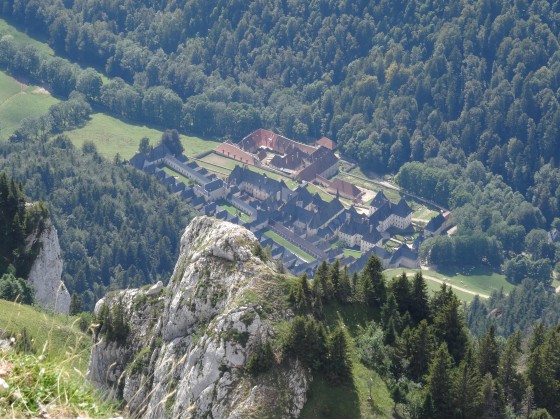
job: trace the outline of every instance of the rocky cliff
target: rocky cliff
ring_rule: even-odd
[[[31,267],[28,277],[29,282],[33,285],[35,302],[42,307],[64,314],[68,314],[69,310],[71,297],[64,284],[61,279],[63,262],[61,255],[61,251],[56,230],[50,221],[46,220],[43,227],[27,238],[27,250],[37,249],[37,255]]]
[[[253,234],[239,226],[207,217],[198,217],[188,226],[182,238],[180,255],[168,287],[164,289],[159,283],[149,288],[121,291],[107,296],[97,303],[95,311],[100,320],[90,359],[89,376],[94,383],[126,401],[131,416],[152,418],[201,417],[226,418],[269,417],[293,417],[298,415],[305,402],[309,379],[308,372],[296,361],[275,359],[269,371],[256,375],[250,374],[245,367],[251,356],[277,337],[279,322],[292,316],[286,296],[289,288],[289,280],[276,271],[273,263],[254,256],[257,241]]]

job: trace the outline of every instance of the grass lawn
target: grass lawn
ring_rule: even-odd
[[[355,258],[355,259],[359,259],[363,254],[362,252],[350,249],[343,249],[343,253],[345,257],[351,256]]]
[[[4,73],[0,72],[0,135],[5,138],[12,134],[20,125],[21,121],[26,118],[46,114],[50,106],[58,102],[58,100],[54,98],[44,90],[34,86],[25,86],[22,88],[20,83]]]
[[[460,287],[471,291],[477,293],[489,295],[494,291],[499,291],[502,287],[507,294],[516,287],[505,280],[505,276],[482,268],[473,269],[468,272],[445,272],[429,270],[422,270],[423,274],[443,280],[445,278],[447,283],[453,286]],[[417,272],[414,270],[399,268],[395,269],[390,269],[385,271],[385,275],[389,278],[401,274],[403,270],[410,272]],[[472,301],[473,295],[462,292],[454,288],[455,293],[464,301]],[[437,290],[441,285],[427,279],[426,281],[431,289]]]
[[[417,219],[427,224],[432,218],[438,215],[438,212],[434,211],[422,206],[413,212],[412,217],[413,219]]]
[[[323,200],[327,202],[331,202],[334,198],[333,196],[329,194],[324,192],[320,189],[318,188],[314,185],[310,183],[308,183],[307,187],[308,191],[312,194],[318,193]]]
[[[152,145],[156,145],[162,136],[162,131],[142,125],[134,125],[102,113],[97,113],[92,115],[91,119],[84,127],[66,132],[76,147],[80,147],[87,141],[91,141],[95,143],[100,154],[109,159],[112,159],[118,152],[122,158],[129,159],[137,152],[139,144],[141,138],[145,137],[149,138]],[[202,152],[215,148],[218,143],[213,141],[208,141],[195,137],[181,135],[181,141],[185,149],[184,153],[188,156],[196,155]]]
[[[402,268],[392,268],[384,271],[385,280],[389,280],[396,276],[401,275],[403,271],[410,273],[414,273],[418,271]],[[462,301],[469,303],[474,299],[474,295],[465,292],[457,289],[456,288],[452,288],[455,295]],[[425,278],[425,280],[430,296],[434,293],[440,290],[441,284],[438,283]]]
[[[33,38],[29,36],[24,32],[19,30],[7,22],[3,19],[0,19],[0,37],[5,35],[11,36],[16,43],[23,45],[31,45],[37,48],[41,52],[50,55],[54,55],[54,51],[50,48],[46,42],[42,42]]]
[[[168,174],[175,177],[177,179],[187,185],[188,185],[192,184],[192,180],[186,177],[170,168],[166,166],[164,168],[163,166],[163,171]]]
[[[233,170],[236,166],[240,164],[234,160],[224,157],[214,153],[212,153],[199,160],[211,164],[219,166],[224,169]]]
[[[270,238],[278,244],[284,247],[289,250],[296,255],[300,257],[306,261],[310,262],[316,260],[312,256],[307,253],[280,236],[276,233],[270,230],[266,230],[264,235]]]
[[[60,315],[53,315],[42,312],[31,306],[18,304],[0,299],[0,329],[8,336],[21,333],[24,328],[29,339],[34,339],[31,350],[40,355],[44,347],[47,360],[54,361],[70,368],[74,367],[82,371],[86,371],[91,347],[91,337],[83,333],[73,324],[76,318]]]
[[[219,200],[215,203],[227,211],[231,214],[240,218],[240,220],[246,223],[250,222],[250,218],[248,215],[236,208],[224,199]]]

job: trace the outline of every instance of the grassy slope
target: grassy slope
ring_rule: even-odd
[[[102,113],[97,113],[92,115],[91,119],[84,127],[66,132],[69,137],[76,146],[80,147],[87,141],[91,141],[95,143],[100,154],[110,159],[112,159],[118,152],[122,158],[129,159],[137,152],[139,144],[141,138],[146,137],[150,139],[151,144],[155,145],[161,137],[162,131],[142,125],[134,125]],[[198,154],[216,147],[217,142],[203,140],[197,137],[193,137],[181,135],[181,141],[185,149],[185,154],[190,156]]]
[[[17,81],[7,74],[0,72],[0,136],[7,138],[11,134],[19,127],[21,120],[27,117],[39,116],[46,113],[51,106],[59,101],[48,94],[41,93],[36,86],[28,86]]]
[[[73,323],[75,319],[67,316],[50,314],[40,311],[33,307],[14,303],[0,299],[0,330],[9,335],[21,333],[25,329],[29,338],[34,340],[32,348],[36,353],[44,353],[48,360],[57,361],[70,367],[75,367],[82,371],[86,371],[91,347],[91,338],[80,331]]]
[[[47,417],[42,414],[47,413],[52,417],[115,417],[115,407],[101,401],[100,397],[85,378],[91,347],[91,337],[79,331],[73,323],[76,319],[67,316],[50,314],[40,311],[33,307],[0,300],[0,337],[6,338],[12,336],[21,341],[23,332],[27,335],[28,342],[32,342],[30,352],[18,352],[14,350],[0,350],[0,368],[6,372],[4,378],[10,387],[0,400],[0,417],[6,417]],[[22,396],[16,397],[16,392]],[[44,355],[44,359],[38,355]]]
[[[315,376],[310,388],[309,397],[300,417],[304,419],[319,418],[357,418],[392,417],[392,409],[393,403],[386,385],[377,373],[370,370],[358,361],[352,339],[350,339],[350,355],[353,363],[352,372],[352,381],[342,386],[333,386],[321,375]],[[364,306],[356,305],[344,305],[328,304],[324,309],[328,325],[333,327],[340,323],[344,325],[349,335],[355,338],[359,332],[357,325],[364,324],[368,321],[373,319],[372,313],[367,312]],[[370,381],[373,402],[368,401]]]
[[[7,22],[3,19],[0,19],[0,37],[6,35],[12,37],[16,43],[34,46],[36,48],[41,52],[48,55],[54,55],[54,51],[49,47],[47,43],[40,41],[30,37],[26,33],[19,30]]]

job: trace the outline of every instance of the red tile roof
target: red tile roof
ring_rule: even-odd
[[[353,184],[337,178],[332,181],[329,187],[329,191],[340,194],[342,196],[347,197],[351,199],[354,199],[358,197],[362,194],[362,191]]]
[[[246,164],[255,165],[255,160],[253,155],[244,151],[232,144],[225,142],[218,146],[215,150],[216,152],[225,156],[241,162]]]
[[[335,150],[337,147],[337,143],[333,141],[326,137],[322,137],[322,138],[316,141],[316,144],[327,148],[331,150]]]

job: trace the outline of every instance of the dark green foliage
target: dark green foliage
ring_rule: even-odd
[[[486,332],[488,322],[494,322],[498,333],[507,337],[519,329],[526,332],[534,327],[550,327],[560,323],[560,298],[556,295],[545,290],[543,285],[534,280],[524,280],[522,284],[508,294],[502,292],[494,293],[487,303],[483,304],[479,301],[475,306],[474,301],[467,309],[467,325],[476,335],[481,336]]]
[[[107,290],[141,286],[161,279],[165,282],[172,272],[178,251],[180,235],[189,217],[189,209],[171,194],[153,177],[126,166],[115,165],[101,158],[95,151],[87,153],[75,149],[67,138],[60,136],[45,144],[35,142],[24,144],[0,143],[0,151],[5,158],[1,160],[0,167],[18,179],[25,179],[25,191],[31,199],[48,201],[49,211],[44,204],[39,203],[30,208],[24,222],[28,231],[36,221],[49,212],[57,229],[64,262],[63,269],[63,279],[70,292],[79,294],[82,299],[83,309],[91,310],[96,300],[102,297]]]
[[[129,334],[130,328],[127,319],[127,315],[122,300],[111,302],[110,306],[106,303],[102,305],[98,314],[95,319],[95,322],[99,324],[100,335],[106,338],[107,341],[111,342],[115,342],[120,345],[124,345]]]
[[[312,291],[309,286],[309,282],[306,274],[305,273],[297,279],[295,284],[292,287],[290,291],[290,299],[293,303],[297,312],[301,314],[311,313],[312,310],[316,304],[316,299]]]
[[[330,334],[328,346],[328,362],[325,368],[327,376],[332,383],[341,383],[350,379],[352,363],[350,358],[346,332],[339,326]]]
[[[48,217],[48,209],[40,202],[26,207],[25,203],[27,199],[23,192],[22,184],[18,185],[4,173],[0,173],[0,275],[7,272],[19,276],[26,276],[35,256],[34,249],[26,250],[26,240],[32,232],[40,233]]]
[[[453,293],[448,301],[438,310],[433,310],[434,314],[434,328],[436,337],[442,341],[446,342],[447,346],[446,351],[447,349],[457,364],[463,358],[468,340],[468,337],[459,300]],[[442,285],[442,290],[438,293],[446,294],[445,285]]]
[[[453,361],[444,343],[436,351],[432,362],[429,369],[429,374],[427,378],[427,391],[431,397],[434,409],[434,419],[446,419],[452,417],[453,408],[452,395],[452,382],[453,384],[452,369]]]
[[[71,300],[69,310],[69,315],[73,316],[78,314],[78,313],[82,312],[82,301],[79,295],[75,293],[73,293],[71,297]]]
[[[33,290],[29,282],[22,278],[16,278],[12,273],[6,273],[0,277],[0,298],[11,301],[16,301],[25,304],[31,305],[33,302]]]
[[[480,341],[478,353],[478,362],[479,374],[483,377],[489,373],[492,378],[497,378],[499,358],[500,355],[495,333],[495,326],[491,324],[487,332]]]
[[[419,322],[424,319],[428,319],[430,315],[428,292],[427,286],[421,272],[417,272],[414,277],[410,292],[410,313],[414,322]]]
[[[381,262],[377,256],[372,254],[369,258],[361,274],[360,282],[363,301],[368,305],[374,307],[381,307],[385,302],[387,297],[386,293],[385,282],[383,276],[383,268]]]
[[[299,315],[290,322],[286,335],[283,337],[282,348],[285,353],[299,358],[305,365],[315,370],[322,369],[328,360],[327,337],[324,325],[320,322],[309,316],[305,317]]]
[[[173,155],[178,156],[182,154],[185,148],[181,144],[178,131],[174,129],[166,130],[163,134],[161,138],[161,144],[165,145]]]
[[[246,365],[245,364],[245,368],[250,374],[257,375],[267,371],[273,366],[275,361],[273,352],[270,343],[266,343],[266,344],[259,347],[249,358]]]

